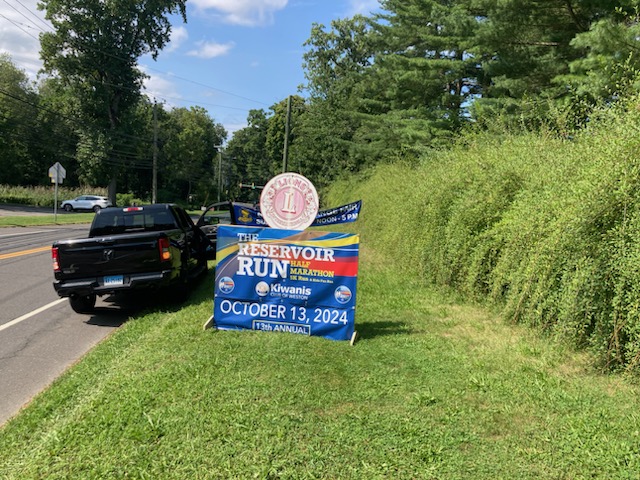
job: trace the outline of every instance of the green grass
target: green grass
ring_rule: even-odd
[[[354,479],[638,478],[640,467],[640,402],[638,389],[623,377],[594,375],[588,357],[547,342],[524,327],[507,325],[481,308],[460,304],[445,294],[427,289],[409,273],[398,275],[392,260],[362,245],[356,326],[361,338],[352,348],[348,343],[286,334],[202,330],[202,324],[211,315],[213,273],[199,286],[183,310],[162,306],[131,320],[74,366],[0,431],[0,479],[12,479],[209,478]]]
[[[76,213],[74,214],[57,215],[23,216],[0,216],[0,227],[25,226],[56,225],[86,223],[91,223],[95,214],[93,213]]]

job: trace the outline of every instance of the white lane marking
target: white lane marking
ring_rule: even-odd
[[[57,300],[24,315],[23,315],[0,326],[0,331],[1,331],[20,322],[38,314],[44,311],[65,301],[65,298],[61,298]]]

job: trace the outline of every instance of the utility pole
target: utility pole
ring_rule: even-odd
[[[289,132],[290,128],[291,106],[291,97],[289,94],[287,101],[287,111],[285,129],[284,147],[283,154],[283,173],[287,172],[288,164],[288,152]]]
[[[157,161],[158,149],[157,142],[158,138],[157,125],[157,104],[154,98],[153,115],[154,129],[153,152],[153,167],[152,178],[152,202],[154,205],[157,201]]]
[[[218,186],[217,201],[219,204],[221,200],[222,178],[222,145],[215,145],[216,150],[217,148],[218,154]]]

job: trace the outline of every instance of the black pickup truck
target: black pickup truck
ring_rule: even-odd
[[[186,294],[188,282],[207,271],[207,260],[215,258],[215,251],[206,236],[182,208],[171,204],[156,204],[144,206],[102,209],[95,215],[87,238],[56,241],[51,248],[55,281],[53,286],[60,297],[68,297],[73,310],[79,313],[90,313],[94,308],[97,295],[112,294],[136,290],[168,287],[176,292]]]

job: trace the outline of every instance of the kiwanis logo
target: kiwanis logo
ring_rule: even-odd
[[[269,294],[270,289],[269,285],[266,282],[262,281],[256,285],[255,290],[258,296],[263,297]]]

